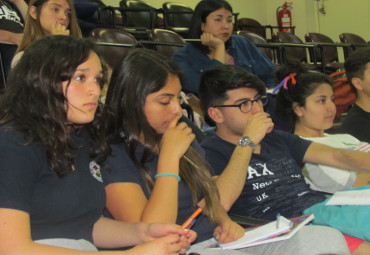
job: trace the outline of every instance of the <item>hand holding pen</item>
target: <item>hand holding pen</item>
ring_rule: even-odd
[[[182,225],[181,227],[184,229],[190,229],[194,224],[198,215],[202,212],[202,208],[198,208]],[[196,255],[201,255],[197,253],[190,253],[189,255],[191,254]],[[187,255],[185,254],[179,254],[182,255]]]

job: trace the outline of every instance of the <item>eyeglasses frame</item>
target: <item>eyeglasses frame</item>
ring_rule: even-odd
[[[257,102],[262,99],[260,98],[265,98],[266,100],[265,102],[261,101],[262,102],[262,106],[265,106],[268,102],[268,95],[266,94],[261,94],[263,95],[258,95],[257,98],[253,99],[247,99],[238,104],[230,105],[217,105],[211,106],[215,108],[232,107],[238,107],[241,112],[243,113],[247,113],[251,111],[252,111],[254,102]],[[242,109],[242,105],[247,102],[251,102],[252,104],[252,105],[251,109],[246,112],[243,112]]]

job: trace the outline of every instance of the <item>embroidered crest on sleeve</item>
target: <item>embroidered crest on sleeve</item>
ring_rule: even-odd
[[[90,171],[93,177],[100,182],[103,182],[101,172],[100,167],[95,161],[91,161],[89,165]]]

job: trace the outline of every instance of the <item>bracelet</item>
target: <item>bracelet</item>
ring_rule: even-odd
[[[179,175],[170,173],[165,173],[161,174],[157,174],[156,173],[155,178],[165,176],[172,176],[177,178],[179,182],[181,181],[181,177]]]

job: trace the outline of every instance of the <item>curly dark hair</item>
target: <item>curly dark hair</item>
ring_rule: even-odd
[[[46,147],[47,156],[51,169],[56,172],[59,176],[63,176],[73,169],[74,165],[72,151],[77,148],[71,136],[71,127],[68,123],[66,101],[62,88],[62,82],[68,81],[68,87],[74,73],[79,65],[86,61],[91,52],[96,52],[94,43],[87,40],[69,36],[60,36],[48,36],[35,42],[26,50],[18,63],[11,71],[8,78],[8,87],[0,99],[0,124],[15,123],[15,125],[10,125],[11,129],[21,132],[25,135],[27,143],[38,142]],[[92,155],[97,155],[101,151],[105,151],[107,147],[98,135],[94,122],[83,125],[89,130],[92,139],[98,145]],[[99,105],[96,115],[99,115],[101,110]]]

